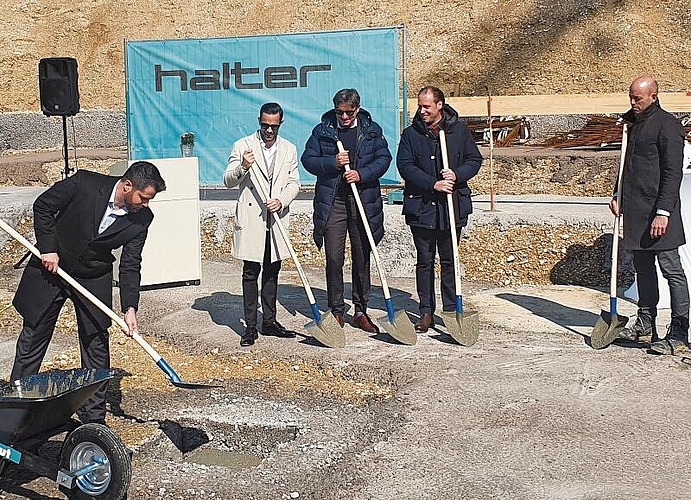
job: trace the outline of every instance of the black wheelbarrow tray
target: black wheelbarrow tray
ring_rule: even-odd
[[[72,499],[121,500],[126,497],[131,477],[131,466],[130,455],[119,437],[105,425],[93,423],[81,424],[71,417],[95,392],[104,387],[115,374],[112,370],[73,369],[47,372],[25,377],[0,389],[0,472],[8,462],[55,481],[62,492]],[[51,438],[67,431],[57,464],[39,456],[34,450]]]

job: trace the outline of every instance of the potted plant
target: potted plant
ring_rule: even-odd
[[[186,132],[180,135],[180,142],[181,152],[183,157],[188,157],[193,156],[193,151],[195,140],[195,134],[192,132]]]

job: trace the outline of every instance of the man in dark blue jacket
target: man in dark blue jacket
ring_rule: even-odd
[[[434,325],[434,313],[436,308],[434,288],[435,270],[435,252],[439,250],[441,269],[441,290],[443,311],[455,311],[455,286],[452,244],[446,194],[452,193],[456,219],[452,224],[458,235],[467,222],[468,215],[473,211],[467,182],[478,173],[482,162],[482,157],[467,128],[453,108],[446,104],[443,92],[436,87],[426,86],[418,93],[418,109],[411,125],[403,131],[397,154],[397,167],[405,182],[403,212],[411,229],[417,253],[416,274],[417,290],[420,302],[420,319],[416,325],[416,332],[423,333]],[[439,130],[445,130],[450,169],[443,168],[439,139]]]
[[[346,233],[350,237],[352,264],[352,294],[354,309],[353,326],[370,333],[377,333],[378,329],[367,315],[367,305],[371,286],[370,279],[370,258],[371,250],[364,228],[368,221],[361,221],[350,184],[355,184],[360,195],[376,244],[380,242],[384,235],[383,208],[379,179],[387,170],[392,158],[380,126],[372,120],[371,115],[360,107],[360,97],[356,89],[342,89],[336,93],[333,99],[334,109],[323,114],[321,123],[316,126],[306,144],[301,161],[306,170],[317,177],[314,202],[314,240],[318,248],[324,246],[326,257],[326,272],[328,304],[339,324],[343,327],[345,308],[343,274]],[[337,144],[339,140],[344,144],[345,152],[339,153]],[[345,172],[345,164],[350,164],[351,171]]]

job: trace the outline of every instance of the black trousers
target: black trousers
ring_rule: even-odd
[[[261,290],[261,300],[264,324],[271,323],[276,320],[276,309],[278,277],[281,266],[281,260],[271,262],[270,234],[267,230],[265,234],[265,242],[263,263],[248,261],[244,261],[242,276],[243,302],[245,323],[247,327],[257,327],[258,298],[259,294],[258,283],[259,274],[263,266]]]
[[[75,293],[66,289],[56,297],[43,317],[40,323],[35,326],[29,325],[25,320],[16,345],[16,353],[10,379],[12,381],[38,373],[50,343],[59,314],[66,300],[70,298],[74,304],[77,320],[82,368],[105,369],[110,368],[109,335],[95,320],[79,296]],[[102,387],[76,412],[82,422],[104,422],[106,414],[106,393],[107,387]]]
[[[665,251],[633,251],[633,262],[637,277],[637,287],[639,296],[638,305],[640,314],[655,318],[659,299],[658,279],[655,264],[656,257],[662,273],[668,283],[670,292],[671,314],[672,320],[677,320],[687,327],[689,319],[689,294],[687,281],[677,249]]]
[[[371,288],[370,271],[370,258],[371,250],[363,224],[360,218],[354,196],[337,196],[331,210],[324,232],[324,246],[326,258],[326,273],[328,304],[333,314],[344,314],[345,309],[344,294],[343,268],[345,259],[345,248],[346,234],[349,235],[351,249],[352,299],[354,305],[355,313],[366,313]]]
[[[420,302],[419,307],[420,314],[434,314],[436,309],[435,286],[435,262],[436,252],[438,249],[441,268],[441,291],[443,311],[455,311],[456,303],[456,298],[453,248],[450,230],[440,230],[411,227],[412,234],[417,256],[416,269],[416,285]],[[457,236],[461,230],[457,229]]]

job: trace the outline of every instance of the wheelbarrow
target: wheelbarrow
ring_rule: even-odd
[[[131,478],[131,466],[130,455],[119,437],[105,425],[93,423],[81,424],[71,417],[94,393],[106,385],[115,375],[114,371],[106,369],[75,369],[46,372],[26,377],[0,388],[0,474],[8,462],[54,481],[68,498],[79,500],[95,499],[104,500],[122,500],[126,497]],[[34,451],[51,438],[67,431],[60,453],[58,465],[42,457]]]

